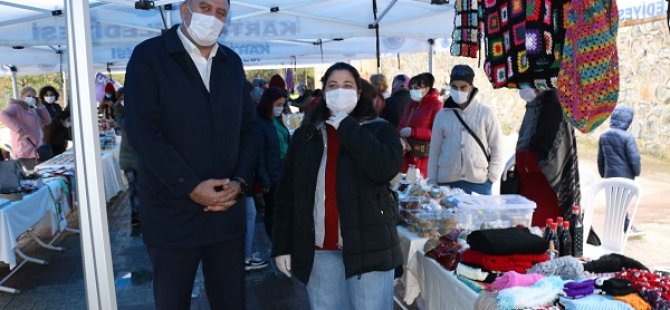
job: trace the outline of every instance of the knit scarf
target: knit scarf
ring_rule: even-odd
[[[523,274],[535,264],[549,260],[546,254],[506,255],[491,255],[471,250],[467,250],[462,253],[462,261],[468,264],[478,265],[483,267],[488,270],[504,272],[509,271],[516,271]]]
[[[581,196],[579,178],[576,140],[573,128],[568,122],[563,114],[556,89],[540,92],[534,100],[527,105],[526,110],[519,134],[516,151],[530,150],[538,154],[538,165],[552,188],[557,195],[558,201],[558,206],[562,211],[564,218],[570,218],[572,206],[580,203]]]
[[[464,57],[477,58],[479,38],[478,23],[479,25],[478,10],[478,0],[456,0],[455,7],[455,11],[454,30],[452,34],[452,43],[450,51],[452,56],[460,56]]]
[[[605,121],[615,108],[619,93],[619,73],[618,56],[616,42],[618,26],[617,4],[615,0],[573,0],[566,8],[566,34],[560,71],[557,83],[560,95],[560,101],[563,106],[563,110],[571,124],[584,133],[588,133],[592,131]]]

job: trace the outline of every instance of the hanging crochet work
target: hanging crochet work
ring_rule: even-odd
[[[478,12],[478,0],[456,0],[455,7],[455,11],[454,30],[452,34],[451,56],[459,56],[477,58],[478,50],[479,33],[478,30],[479,23]]]
[[[619,89],[619,73],[616,40],[618,25],[618,12],[615,0],[573,0],[565,9],[566,36],[560,73],[557,84],[560,101],[567,119],[571,122],[574,127],[585,133],[591,132],[607,119],[615,107],[618,99]]]
[[[560,67],[562,44],[565,32],[562,19],[564,4],[569,0],[484,0],[482,19],[485,39],[486,60],[484,69],[494,88],[506,87],[511,88],[530,87],[540,89],[554,88]]]

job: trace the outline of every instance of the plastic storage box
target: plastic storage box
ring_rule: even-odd
[[[519,225],[531,227],[532,218],[536,205],[533,201],[519,195],[476,196],[459,196],[457,202],[456,215],[458,223],[458,227],[467,230],[475,230],[513,227]]]

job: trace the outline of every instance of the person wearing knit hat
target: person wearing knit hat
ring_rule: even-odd
[[[105,86],[105,94],[100,103],[98,107],[98,115],[102,115],[106,119],[116,119],[116,118],[113,112],[113,106],[117,99],[116,90],[114,86],[111,82],[107,82]]]
[[[282,89],[286,89],[286,83],[284,79],[278,74],[276,74],[272,76],[269,82],[268,87],[276,87]]]
[[[105,91],[105,98],[110,99],[111,99],[115,96],[116,92],[116,90],[113,84],[114,83],[109,82],[107,83],[106,84],[104,89]],[[115,101],[117,100],[112,100]]]
[[[385,99],[385,105],[383,110],[381,111],[380,116],[388,121],[392,124],[397,127],[404,111],[406,107],[411,101],[409,90],[409,82],[410,78],[406,75],[402,74],[394,77],[392,84],[392,91],[391,96]]]
[[[491,194],[492,184],[499,179],[503,169],[504,163],[502,148],[501,132],[497,117],[491,108],[485,105],[476,98],[478,90],[473,84],[475,74],[472,68],[466,65],[457,65],[452,68],[450,75],[450,95],[443,104],[445,108],[438,113],[435,118],[430,147],[428,170],[429,183],[449,186],[462,189],[468,193]]]

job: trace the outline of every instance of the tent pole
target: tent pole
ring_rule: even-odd
[[[79,206],[80,239],[88,309],[117,309],[109,236],[102,172],[96,107],[90,102],[95,102],[94,71],[92,60],[92,42],[89,0],[65,0],[67,29],[69,66],[72,104],[71,108],[73,123],[77,193]]]
[[[380,49],[380,43],[379,24],[377,23],[376,22],[373,26],[375,30],[376,44],[376,56],[377,70],[377,74],[381,74],[381,70]],[[373,0],[373,15],[375,19],[376,21],[377,19],[377,1]]]
[[[428,67],[428,72],[432,74],[434,70],[434,39],[428,39],[429,46],[429,50],[428,61],[429,62]]]
[[[18,100],[19,96],[18,82],[17,75],[17,67],[13,66],[10,66],[11,74],[12,86],[12,90],[13,98]]]

